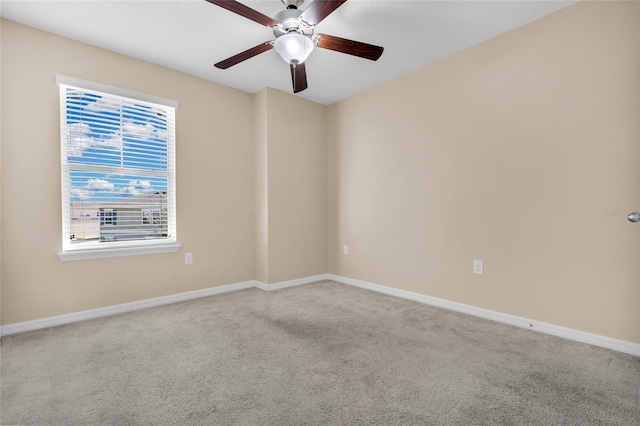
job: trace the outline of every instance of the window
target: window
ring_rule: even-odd
[[[162,210],[156,209],[146,209],[142,211],[142,216],[143,224],[162,224],[166,223],[166,214],[164,214]]]
[[[116,225],[117,223],[117,212],[112,209],[105,209],[101,208],[100,211],[100,226],[109,225]]]
[[[180,247],[176,242],[175,167],[175,111],[178,102],[57,75],[60,92],[62,187],[62,232],[63,250],[59,255],[62,260],[66,260],[177,251]]]

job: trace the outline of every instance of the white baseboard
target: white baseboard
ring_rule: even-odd
[[[138,310],[153,307],[236,291],[254,287],[266,291],[272,291],[310,283],[327,279],[328,274],[323,274],[271,284],[267,284],[254,280],[193,291],[116,305],[84,311],[11,324],[0,326],[0,336],[8,335],[56,326]]]
[[[266,291],[272,291],[311,283],[328,279],[329,274],[321,274],[318,275],[291,280],[270,284],[266,284],[259,281],[255,281],[255,286],[260,289]]]
[[[519,327],[601,347],[636,356],[640,356],[640,344],[617,339],[573,329],[516,316],[473,306],[403,290],[363,281],[331,274],[327,274],[327,279],[373,291],[423,303],[475,316]]]
[[[640,356],[640,344],[630,342],[516,316],[408,291],[382,285],[331,274],[322,274],[313,276],[270,284],[254,280],[171,295],[62,315],[0,326],[0,336],[8,335],[112,315],[158,306],[236,291],[254,287],[266,291],[272,291],[311,283],[324,280],[330,280],[397,297],[415,301],[499,322],[576,341],[606,348],[636,356]]]
[[[0,328],[0,335],[2,336],[40,329],[55,326],[128,312],[153,307],[200,298],[235,291],[256,287],[254,280],[232,284],[181,293],[138,301],[78,312],[23,322],[5,325]]]

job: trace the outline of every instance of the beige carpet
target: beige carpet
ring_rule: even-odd
[[[640,358],[611,351],[327,281],[273,292],[253,289],[2,338],[1,357],[1,421],[3,425],[300,425],[305,424],[366,425],[640,425]]]

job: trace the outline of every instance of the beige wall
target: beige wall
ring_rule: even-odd
[[[2,170],[2,323],[7,324],[254,279],[254,183],[253,96],[248,94],[164,68],[49,34],[8,21],[2,21]],[[57,73],[177,100],[180,104],[177,113],[177,164],[178,238],[183,247],[180,253],[72,262],[61,262],[56,255],[61,249],[61,220],[58,87],[54,80]],[[194,265],[184,265],[184,252],[194,252]]]
[[[639,121],[640,45],[639,4],[635,2],[590,2],[576,5],[330,107],[329,114],[329,272],[624,340],[640,342],[640,226],[628,223],[622,212],[640,208],[640,140]],[[472,259],[485,261],[485,275],[472,275]],[[341,244],[350,244],[350,255],[341,255]]]
[[[268,283],[274,283],[327,272],[327,252],[326,248],[327,230],[326,135],[326,107],[273,89],[267,89],[267,127],[268,233]]]
[[[273,89],[265,89],[255,95],[254,106],[256,112],[255,127],[256,171],[256,256],[256,279],[264,283],[274,283],[321,274],[327,272],[327,259],[326,240],[327,236],[326,129],[326,107]]]
[[[636,264],[638,271],[638,281],[636,285],[637,302],[638,312],[637,317],[638,329],[636,342],[640,342],[640,260]],[[637,150],[639,151],[636,166],[637,164],[637,183],[636,192],[638,195],[638,199],[640,199],[640,148]],[[640,116],[640,81],[636,85],[637,96],[636,97],[636,106]],[[640,6],[638,6],[636,12],[638,25],[637,36],[640,40]],[[636,116],[636,120],[638,135],[638,144],[640,145],[640,120]],[[640,211],[640,200],[629,210]],[[637,64],[636,73],[640,77],[640,59]],[[636,232],[638,241],[640,239],[640,232]],[[637,224],[636,227],[640,228]]]
[[[269,237],[268,170],[268,143],[267,122],[268,118],[267,109],[267,88],[254,95],[255,129],[254,127],[255,149],[255,176],[256,180],[255,195],[255,279],[263,283],[269,283]]]
[[[2,324],[1,317],[2,319],[2,261],[1,263],[2,255],[2,104],[0,100],[0,324]],[[2,56],[0,53],[0,95],[2,92]],[[0,48],[2,45],[2,28],[4,20],[0,19]]]

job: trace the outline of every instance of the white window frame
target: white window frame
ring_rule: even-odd
[[[169,171],[167,192],[168,200],[168,238],[160,240],[111,242],[106,246],[99,243],[91,244],[72,245],[69,238],[69,225],[71,213],[70,172],[70,167],[67,161],[67,140],[66,101],[64,96],[60,95],[60,125],[62,184],[62,251],[57,254],[61,261],[94,259],[125,256],[164,253],[174,253],[179,251],[182,245],[177,243],[176,224],[176,196],[175,173],[175,128],[169,129],[168,138]],[[168,111],[172,114],[178,107],[178,102],[173,100],[128,90],[57,74],[56,79],[62,94],[66,87],[72,87],[110,96],[116,96],[139,102],[147,103],[169,107]]]

